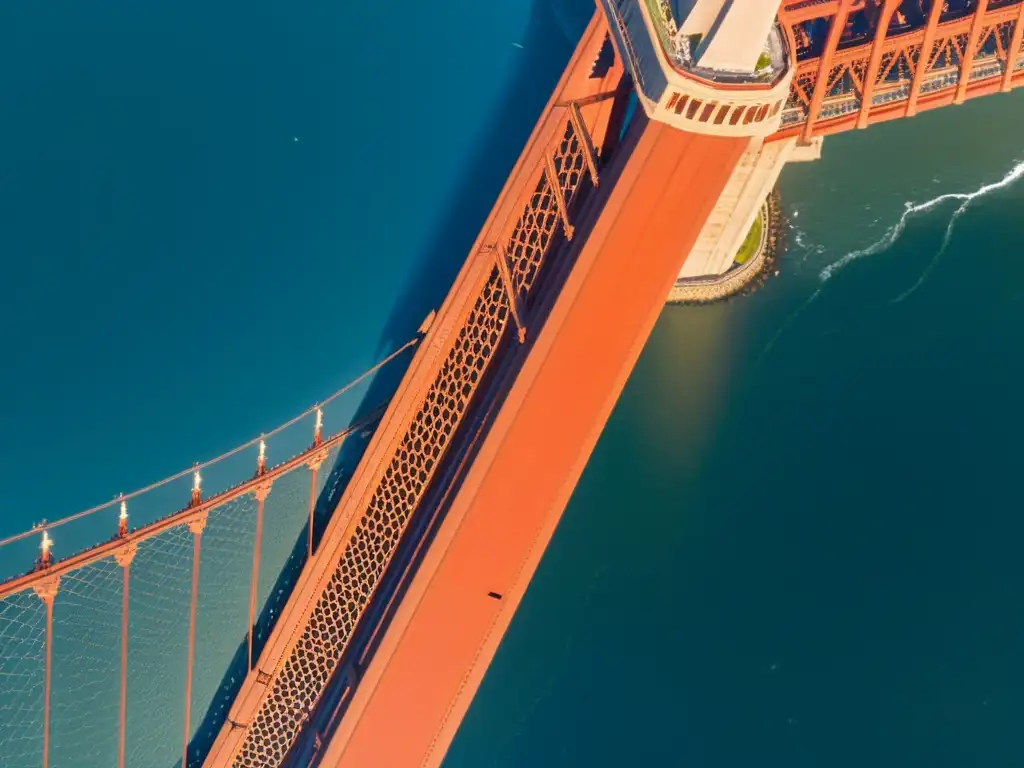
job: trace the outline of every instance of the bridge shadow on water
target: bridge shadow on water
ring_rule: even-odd
[[[593,0],[532,0],[528,24],[515,52],[520,57],[490,118],[481,122],[480,140],[468,154],[464,175],[446,207],[448,213],[422,251],[390,312],[377,344],[378,355],[387,354],[414,336],[428,312],[439,307],[457,274],[577,42],[593,11]],[[189,746],[189,767],[200,766],[220,730],[247,673],[247,640],[244,636]],[[344,442],[315,506],[314,539],[318,542],[353,472],[368,445],[370,435],[354,434]],[[304,527],[257,621],[254,636],[254,655],[259,655],[293,588],[306,560],[308,527]],[[286,764],[303,764],[315,754],[310,731],[329,732],[347,699],[345,685],[333,680],[313,717],[314,728],[304,731]],[[393,396],[407,366],[390,364],[373,378],[352,419],[354,423],[369,417]],[[362,657],[374,627],[382,618],[384,606],[371,604],[339,668],[343,677],[360,676],[351,660]],[[395,575],[388,573],[381,586],[386,593]]]
[[[473,151],[460,185],[447,206],[448,214],[406,284],[380,337],[381,350],[388,350],[410,337],[430,310],[438,308],[465,259],[547,101],[595,8],[591,0],[532,0],[529,20],[520,44],[522,56],[493,113],[485,122],[481,140]],[[399,546],[312,716],[286,759],[284,766],[310,766],[320,764],[319,743],[328,743],[408,584],[403,572],[408,565],[415,566],[424,553],[415,546],[417,541],[428,542],[441,520],[423,512],[413,516],[403,541]],[[393,392],[398,382],[397,376],[390,382],[379,376],[364,402],[368,408]],[[423,503],[426,508],[439,501],[429,487]],[[432,480],[431,487],[439,484],[440,475]]]
[[[481,120],[481,134],[476,146],[469,151],[460,184],[449,199],[446,218],[440,223],[431,242],[424,248],[398,299],[382,332],[377,352],[384,353],[410,338],[426,315],[439,306],[471,248],[503,185],[594,9],[593,0],[532,0],[528,24],[520,41],[523,49],[513,49],[519,60],[505,87],[496,109],[487,120]],[[513,36],[511,32],[507,37],[494,33],[495,44],[512,46]]]

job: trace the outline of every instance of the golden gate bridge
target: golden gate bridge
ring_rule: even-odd
[[[755,0],[735,16],[721,0],[697,0],[704,27],[665,0],[600,0],[599,7],[444,303],[414,338],[362,378],[412,352],[393,399],[366,407],[334,434],[325,434],[327,401],[219,458],[131,494],[0,542],[4,568],[31,569],[0,584],[0,751],[5,766],[121,766],[438,765],[508,622],[587,457],[670,289],[699,250],[727,249],[756,213],[787,157],[829,135],[1010,89],[1024,83],[1024,1],[1015,0]],[[70,530],[97,520],[109,531],[76,548]],[[182,504],[160,495],[153,518],[133,528],[145,499],[173,491]],[[269,458],[282,443],[303,445],[273,467]],[[750,58],[746,75],[720,66]],[[754,34],[756,50],[726,45]],[[221,473],[220,491],[208,496],[210,475]]]

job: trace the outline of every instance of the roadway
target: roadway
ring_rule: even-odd
[[[563,285],[431,547],[367,671],[321,764],[351,768],[373,765],[383,768],[439,765],[515,611],[607,419],[659,315],[683,259],[695,241],[745,147],[747,140],[697,136],[641,119],[632,126],[610,194],[579,227],[590,231],[579,243],[574,267]]]

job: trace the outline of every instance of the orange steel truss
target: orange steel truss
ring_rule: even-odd
[[[948,0],[806,0],[783,4],[778,15],[788,38],[796,44],[798,62],[781,129],[771,139],[799,136],[803,142],[815,136],[836,133],[892,119],[1010,89],[1024,83],[1024,2],[1001,2],[997,0],[971,0],[968,11],[959,14],[948,9]],[[921,14],[917,25],[907,21],[911,9]],[[854,21],[867,25],[868,33],[853,31]]]

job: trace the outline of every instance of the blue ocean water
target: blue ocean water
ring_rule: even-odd
[[[786,170],[781,187],[793,230],[782,276],[749,300],[699,309],[666,309],[446,761],[447,766],[686,764],[709,766],[1017,765],[1024,676],[1015,484],[1020,389],[1022,184],[997,185],[1023,157],[1024,95],[1014,93],[828,140],[822,162]],[[590,0],[447,1],[442,4],[234,3],[65,2],[0,7],[0,219],[2,223],[0,536],[110,498],[252,438],[325,396],[406,340],[445,292],[590,14]],[[981,190],[981,196],[945,199],[900,221],[910,204]],[[355,403],[328,414],[339,429]]]
[[[0,343],[6,360],[0,382],[0,429],[5,449],[0,471],[0,537],[99,503],[222,452],[281,423],[344,384],[412,336],[423,317],[439,303],[574,44],[544,2],[519,1],[485,6],[464,0],[395,9],[371,4],[305,3],[99,3],[7,3],[0,11],[0,209],[3,219],[4,301],[0,302]],[[510,43],[530,38],[529,52]],[[344,426],[341,412],[327,430]]]

